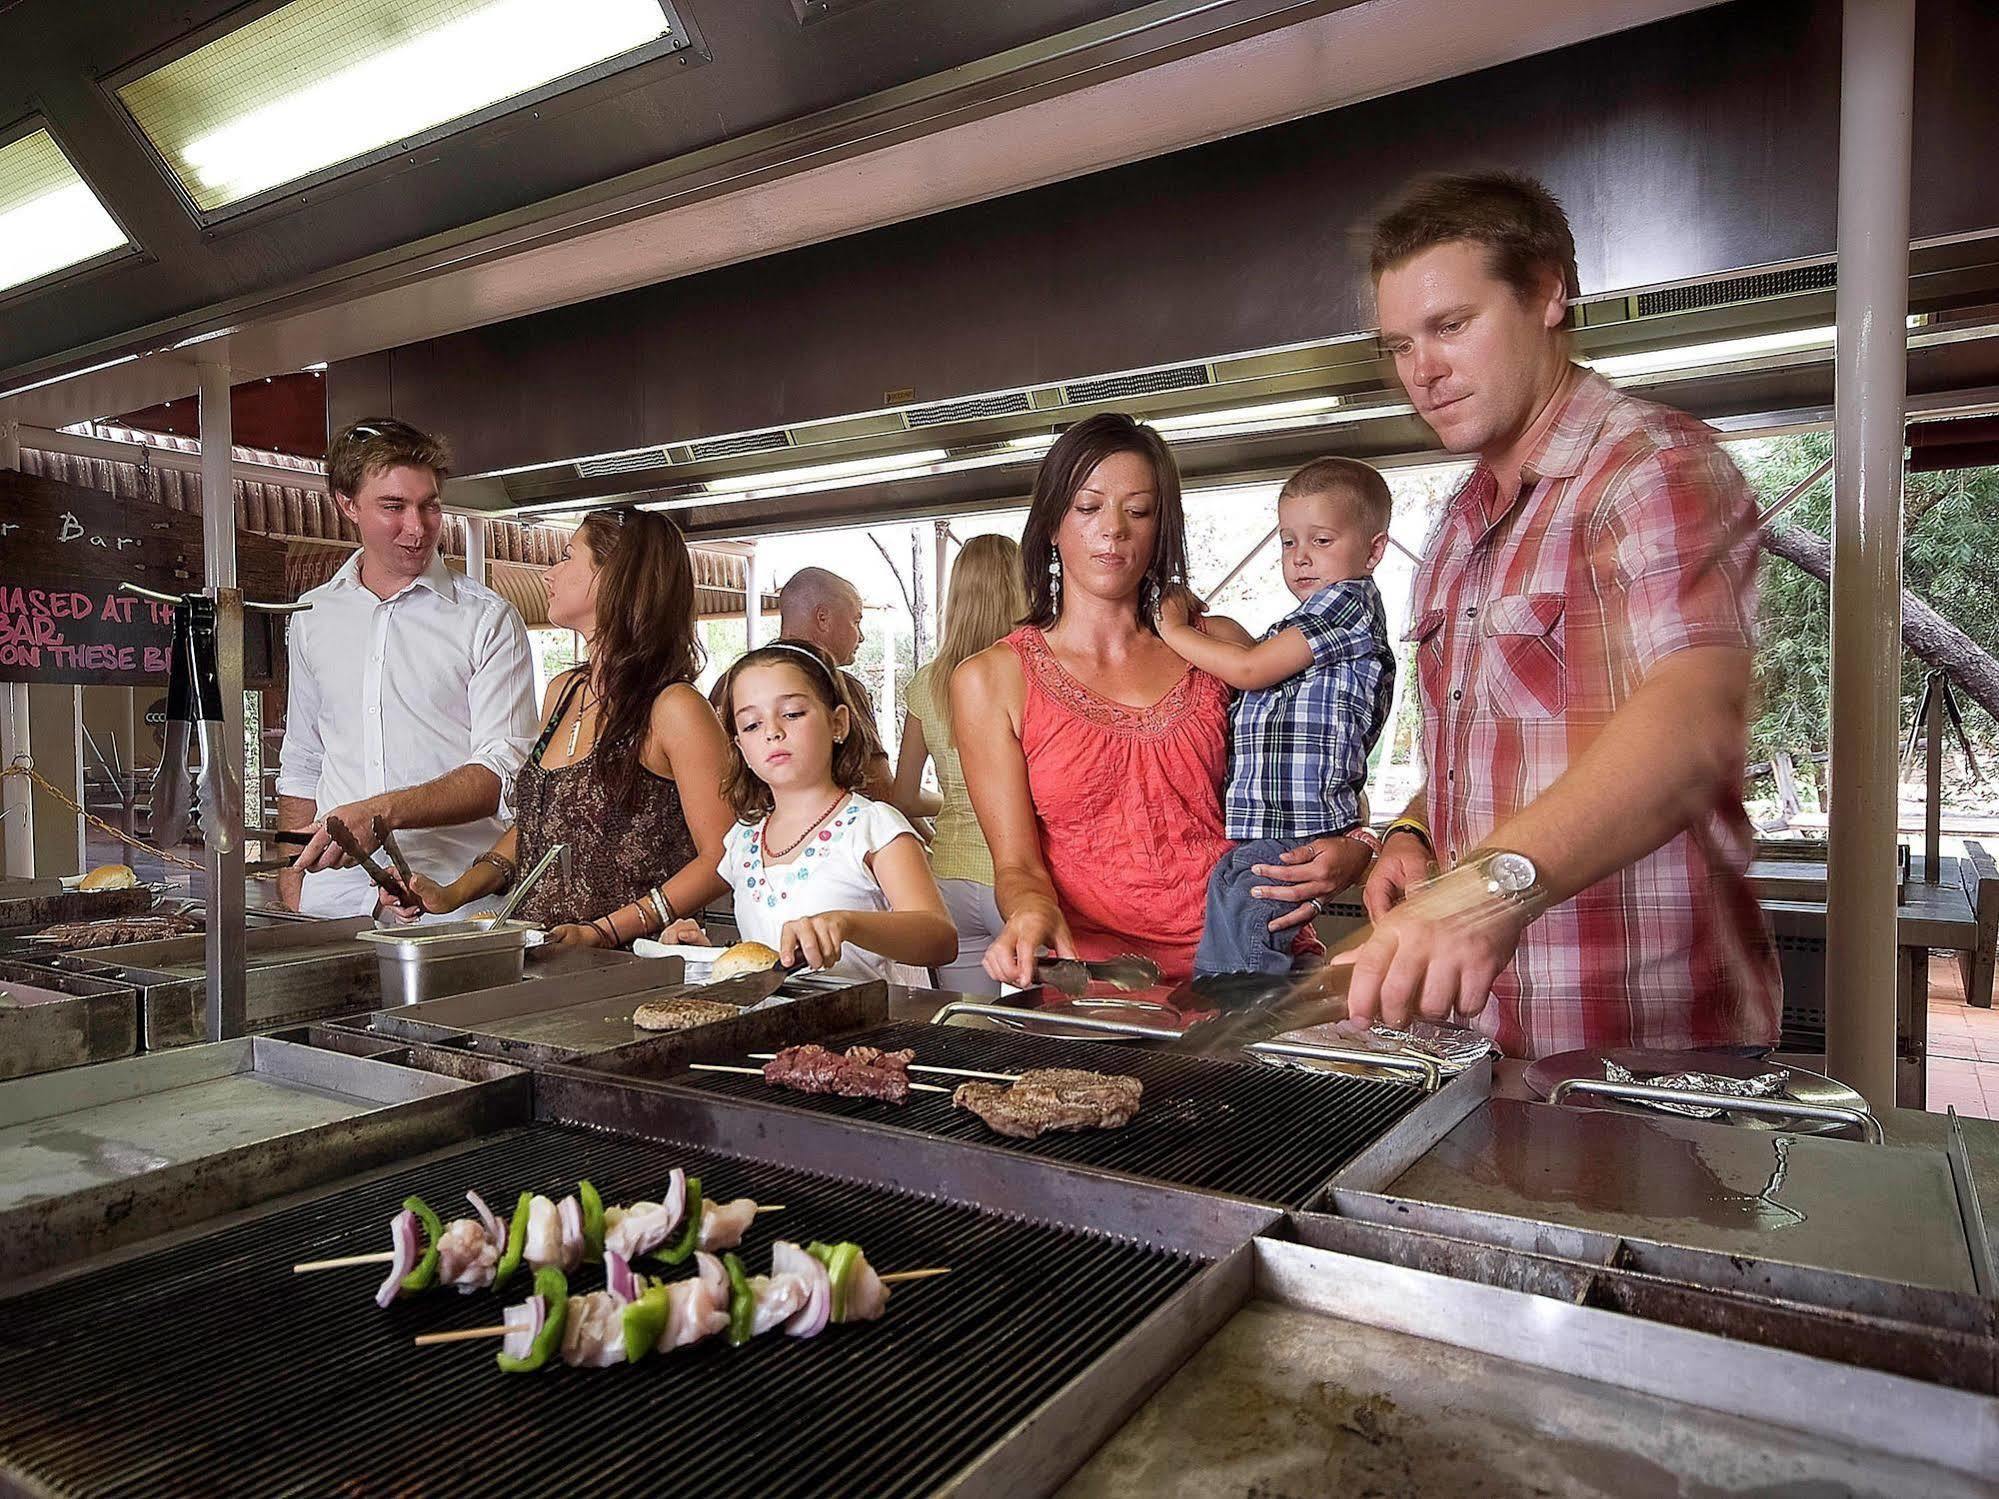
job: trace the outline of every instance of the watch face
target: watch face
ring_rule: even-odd
[[[1488,865],[1489,878],[1500,893],[1514,896],[1523,895],[1534,887],[1538,879],[1538,873],[1532,861],[1522,854],[1511,852],[1499,852],[1492,856]]]

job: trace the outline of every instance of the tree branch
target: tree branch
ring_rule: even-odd
[[[913,616],[914,607],[909,588],[888,549],[874,532],[869,531],[869,538],[888,564],[898,586],[906,607]]]
[[[1906,588],[1901,591],[1901,634],[1907,648],[1930,666],[1944,670],[1952,681],[1990,714],[1999,719],[1999,662],[1955,625]],[[1781,531],[1765,530],[1760,535],[1761,546],[1830,586],[1831,556],[1828,540],[1805,527],[1794,526]]]

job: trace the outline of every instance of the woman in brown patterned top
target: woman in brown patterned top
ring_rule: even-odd
[[[570,852],[543,876],[517,915],[545,927],[554,942],[619,947],[643,935],[684,941],[699,931],[679,913],[697,911],[728,888],[717,872],[725,834],[734,819],[720,792],[729,750],[714,712],[692,683],[699,667],[691,560],[678,528],[662,514],[625,509],[591,513],[545,577],[550,622],[585,635],[589,661],[550,682],[544,703],[544,730],[510,793],[516,825],[457,879],[442,887],[418,875],[414,887],[425,911],[446,912],[503,889],[558,842]]]

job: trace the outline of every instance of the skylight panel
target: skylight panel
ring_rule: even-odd
[[[199,210],[208,214],[340,166],[377,157],[526,96],[554,93],[609,61],[645,49],[647,55],[683,45],[661,0],[294,0],[118,87],[119,97]]]
[[[46,129],[38,129],[0,148],[0,293],[127,246],[128,239]]]

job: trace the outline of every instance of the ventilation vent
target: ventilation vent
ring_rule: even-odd
[[[698,462],[770,451],[791,446],[790,434],[782,428],[760,432],[694,442],[691,446],[692,457]]]
[[[1684,312],[1787,295],[1833,289],[1836,282],[1836,267],[1833,262],[1745,276],[1643,294],[1636,299],[1639,317]]]
[[[665,466],[672,462],[663,448],[652,448],[628,453],[582,460],[574,464],[579,477],[588,478],[622,474]]]
[[[1104,377],[1067,384],[1063,389],[1065,401],[1070,404],[1084,404],[1204,386],[1212,383],[1206,366],[1197,364],[1134,374]]]
[[[1026,413],[1031,410],[1030,398],[1025,391],[942,402],[909,408],[904,414],[910,428],[922,428],[962,421]]]

